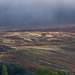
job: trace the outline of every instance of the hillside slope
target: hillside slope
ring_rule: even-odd
[[[59,26],[41,26],[35,27],[37,26],[33,27],[28,27],[18,28],[14,28],[2,29],[0,31],[12,32],[16,31],[14,32],[18,32],[31,31],[39,31],[43,32],[41,31],[45,32],[43,31],[48,32],[61,32],[59,31],[64,32],[70,32],[74,33],[75,31],[75,25],[63,25]]]
[[[75,71],[75,36],[74,29],[75,26],[68,26],[64,27],[59,26],[60,29],[61,27],[63,31],[64,28],[64,31],[63,32],[58,29],[57,30],[59,31],[52,30],[52,32],[51,32],[47,30],[46,32],[46,29],[48,29],[48,27],[40,27],[40,29],[35,27],[30,28],[28,29],[27,27],[27,31],[24,27],[24,30],[20,28],[12,29],[4,29],[0,34],[0,60],[1,62],[14,63],[18,63],[23,64],[26,68],[27,69],[31,71],[34,71],[36,66],[46,66],[51,68],[52,70],[57,71],[64,71],[74,73]],[[68,28],[69,30],[69,33],[68,30],[65,30]],[[34,29],[39,29],[39,31],[37,30]],[[73,29],[69,29],[70,28],[74,28]],[[51,30],[53,28],[52,26]],[[56,28],[55,26],[54,28]],[[41,30],[42,29],[44,30]],[[64,32],[65,31],[67,32]]]

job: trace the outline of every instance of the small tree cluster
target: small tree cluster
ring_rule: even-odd
[[[35,73],[35,75],[70,75],[70,73],[67,73],[63,71],[61,72],[62,71],[58,72],[50,71],[52,70],[48,67],[43,68],[41,67],[37,67]]]

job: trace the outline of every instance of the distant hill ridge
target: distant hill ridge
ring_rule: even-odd
[[[33,31],[39,31],[52,32],[70,32],[75,33],[75,25],[62,25],[60,26],[37,26],[29,27],[17,28],[13,28],[1,29],[0,30],[1,32],[5,31],[3,32],[20,32],[31,31],[35,32]]]

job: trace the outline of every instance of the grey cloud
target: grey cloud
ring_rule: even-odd
[[[45,25],[58,25],[63,24],[61,25],[66,24],[75,24],[75,11],[74,7],[75,5],[75,1],[73,0],[0,0],[0,28],[3,27],[3,28],[8,27],[17,27],[26,26],[30,26]]]

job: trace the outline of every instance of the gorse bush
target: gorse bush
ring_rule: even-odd
[[[7,70],[5,65],[2,65],[2,75],[8,75]]]
[[[58,72],[50,71],[52,70],[48,67],[43,67],[45,68],[39,67],[37,67],[35,73],[37,75],[70,75],[70,73],[67,73],[63,71]]]

